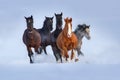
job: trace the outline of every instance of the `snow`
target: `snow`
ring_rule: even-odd
[[[57,80],[55,79],[60,80],[119,80],[120,78],[119,73],[120,75],[120,64],[115,64],[112,62],[112,64],[111,64],[103,59],[102,61],[98,60],[100,59],[99,56],[95,56],[95,55],[90,58],[91,57],[87,57],[87,55],[83,57],[81,56],[78,58],[81,59],[77,62],[72,62],[56,63],[54,56],[52,55],[51,47],[49,46],[48,45],[47,50],[49,50],[48,54],[49,55],[45,55],[44,53],[40,55],[36,55],[35,57],[35,61],[37,61],[33,64],[31,64],[30,65],[28,56],[26,56],[23,58],[18,58],[11,57],[14,59],[7,59],[10,61],[2,61],[4,62],[0,64],[0,80]],[[49,52],[51,52],[50,54]],[[15,56],[17,56],[16,54]],[[108,58],[107,56],[106,58]],[[1,60],[3,60],[2,58]],[[113,60],[109,60],[111,61]],[[93,58],[95,59],[92,59]]]
[[[119,77],[120,72],[120,68],[119,70],[120,65],[110,65],[112,64],[107,65],[103,65],[89,64],[83,64],[79,62],[77,63],[62,63],[64,64],[58,63],[47,63],[31,64],[19,64],[19,62],[16,66],[16,64],[8,65],[1,65],[0,70],[0,75],[1,73],[0,79],[3,80],[57,80],[55,79],[60,80],[119,80],[120,76]]]
[[[119,36],[120,29],[119,24],[120,26],[120,10],[119,12],[120,4],[119,6],[120,0],[102,0],[98,1],[94,0],[86,1],[88,0],[78,0],[74,1],[74,0],[69,1],[69,5],[67,0],[18,0],[20,1],[13,0],[8,2],[7,0],[0,0],[0,10],[1,8],[0,15],[1,19],[0,20],[0,70],[0,80],[120,80],[120,34]],[[35,56],[35,63],[30,65],[29,60],[26,48],[22,41],[22,36],[24,31],[26,27],[24,16],[28,17],[29,16],[33,15],[34,21],[34,27],[36,28],[40,28],[42,27],[45,16],[54,16],[54,13],[59,13],[63,12],[63,18],[68,17],[72,17],[72,21],[73,31],[76,27],[76,25],[85,23],[89,25],[90,25],[91,40],[83,39],[82,50],[84,54],[84,56],[80,56],[78,62],[72,62],[56,63],[55,58],[52,51],[50,46],[47,47],[47,49],[48,55],[43,54]],[[55,17],[54,19],[54,24],[53,26],[55,30]]]

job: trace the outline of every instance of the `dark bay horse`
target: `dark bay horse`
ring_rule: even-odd
[[[90,27],[89,29],[90,25],[83,24],[81,25],[79,24],[75,30],[74,32],[76,35],[78,39],[78,45],[76,49],[77,49],[78,56],[79,55],[81,55],[79,54],[84,55],[81,51],[82,41],[82,40],[84,36],[85,36],[89,41],[91,37],[90,34]]]
[[[53,17],[45,17],[44,24],[43,22],[43,27],[41,29],[37,29],[41,36],[41,46],[42,50],[40,50],[40,54],[41,53],[43,49],[46,55],[47,54],[46,50],[46,46],[50,45],[50,40],[51,42],[50,37],[51,32],[53,29]]]
[[[63,56],[66,60],[67,61],[69,57],[68,52],[68,50],[72,50],[71,54],[72,52],[71,57],[71,61],[73,59],[74,55],[74,51],[73,50],[75,50],[78,44],[78,40],[76,36],[72,31],[72,18],[68,19],[70,18],[65,18],[64,21],[65,21],[65,25],[63,30],[62,31],[59,35],[56,41],[57,45],[61,52],[62,58]]]
[[[35,52],[39,54],[40,53],[39,50],[41,43],[41,37],[39,33],[33,26],[33,16],[29,17],[25,17],[27,25],[27,28],[24,32],[23,37],[23,41],[27,48],[29,59],[30,57],[30,63],[31,63],[35,62],[33,60],[33,53],[31,48],[33,47],[35,51]]]
[[[62,61],[62,60],[61,56],[60,51],[57,46],[56,41],[56,40],[58,36],[62,30],[62,26],[63,22],[62,21],[62,17],[63,13],[61,12],[60,14],[56,14],[55,12],[56,24],[56,28],[51,34],[51,46],[55,57],[57,62],[60,60],[61,63]]]

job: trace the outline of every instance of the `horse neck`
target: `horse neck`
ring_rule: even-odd
[[[62,25],[57,25],[56,23],[56,30],[55,28],[56,32],[58,30],[62,30]]]
[[[46,27],[48,27],[46,23],[44,22],[43,26],[41,30],[48,32],[50,32],[50,30]]]
[[[76,35],[79,41],[81,41],[84,36],[82,34],[75,31],[74,32]]]
[[[63,27],[62,26],[62,21],[58,20],[56,20],[56,28]],[[60,27],[58,27],[58,26],[59,26]]]
[[[56,28],[54,32],[58,37],[59,34],[62,30],[62,24],[57,24],[56,22]]]
[[[29,30],[33,30],[34,29],[33,26],[28,26],[30,27],[27,26],[28,31]]]
[[[67,36],[67,26],[66,24],[63,30],[63,34],[66,38]]]
[[[62,33],[62,28],[57,28],[56,26],[56,29],[51,33],[55,35],[54,36],[56,39],[60,33],[61,31]]]

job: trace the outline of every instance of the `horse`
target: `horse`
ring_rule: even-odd
[[[53,17],[46,17],[45,15],[45,21],[44,19],[43,27],[41,29],[37,29],[38,33],[39,32],[41,36],[41,46],[40,55],[42,52],[43,49],[44,51],[47,56],[46,47],[46,46],[50,45],[50,36],[51,32],[53,29]]]
[[[23,36],[23,41],[27,48],[28,54],[30,61],[30,63],[34,63],[33,58],[33,53],[31,48],[35,48],[34,49],[37,54],[40,54],[39,48],[42,46],[40,46],[41,44],[41,37],[39,33],[33,26],[33,17],[31,14],[31,17],[25,17],[27,25],[27,29],[25,29]]]
[[[51,46],[55,57],[57,62],[60,60],[61,63],[62,61],[62,60],[61,56],[60,51],[57,46],[56,41],[56,40],[58,36],[62,30],[62,26],[63,22],[62,21],[62,17],[63,13],[61,12],[60,14],[56,14],[55,12],[56,22],[56,28],[51,34]]]
[[[80,55],[84,55],[81,50],[82,42],[82,40],[84,36],[89,40],[91,39],[90,32],[90,27],[89,29],[90,25],[82,24],[83,25],[79,25],[81,24],[77,25],[77,27],[74,32],[76,35],[78,39],[78,45],[76,49],[77,49],[78,57]]]
[[[71,53],[71,61],[73,59],[74,55],[74,50],[76,49],[78,42],[78,40],[76,36],[72,31],[72,18],[69,19],[68,17],[64,19],[65,24],[64,28],[60,34],[59,35],[56,41],[57,45],[60,50],[62,57],[64,57],[66,61],[68,61],[69,55],[68,54],[68,50],[72,50]],[[77,60],[79,59],[75,59],[75,61]]]

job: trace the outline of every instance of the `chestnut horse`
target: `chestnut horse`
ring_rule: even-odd
[[[67,61],[69,57],[68,52],[68,50],[72,50],[71,54],[72,52],[71,57],[71,61],[73,59],[74,55],[74,51],[73,50],[75,50],[78,44],[78,40],[76,36],[72,31],[72,18],[68,19],[70,18],[65,18],[64,21],[65,21],[65,25],[63,30],[62,31],[59,35],[56,42],[59,49],[60,49],[62,57],[64,57],[66,60]]]
[[[41,42],[41,38],[39,32],[34,28],[33,27],[33,16],[29,17],[25,17],[27,25],[27,28],[24,32],[23,37],[23,41],[27,48],[29,59],[30,57],[30,63],[33,63],[34,62],[33,59],[34,56],[33,55],[32,49],[30,48],[34,48],[35,52],[39,54],[41,52],[39,50]]]

